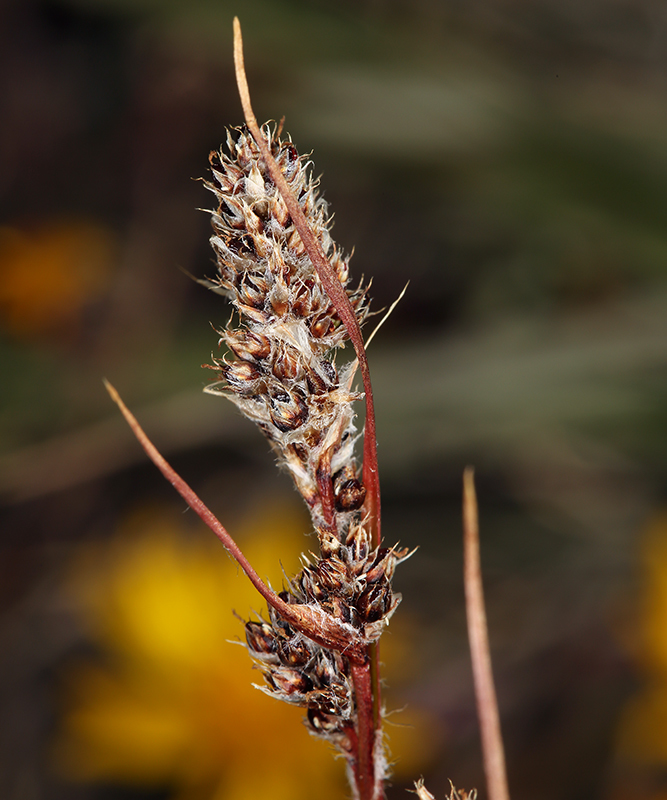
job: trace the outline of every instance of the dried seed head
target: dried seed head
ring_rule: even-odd
[[[351,512],[363,504],[363,489],[356,474],[348,439],[354,441],[353,403],[360,395],[343,390],[330,353],[349,338],[306,252],[281,195],[267,171],[257,145],[245,128],[230,131],[227,138],[228,155],[222,151],[211,155],[212,179],[205,186],[216,195],[218,206],[212,214],[214,234],[210,241],[218,258],[219,286],[226,291],[239,314],[239,327],[227,327],[222,337],[238,360],[230,363],[215,361],[220,370],[220,381],[209,388],[212,393],[224,393],[261,426],[307,501],[316,520],[331,528],[333,514]],[[279,139],[269,126],[263,128],[273,155],[304,210],[315,238],[345,286],[349,278],[348,259],[336,248],[329,231],[330,219],[325,201],[319,195],[317,182],[291,142]],[[333,464],[337,458],[350,468],[347,485],[340,487],[333,506],[316,487],[323,485],[316,477],[323,462]],[[365,288],[361,286],[347,292],[361,324],[368,314]],[[346,519],[335,520],[334,528],[346,528]],[[306,453],[296,465],[292,453]]]
[[[262,429],[307,503],[320,544],[320,556],[305,560],[303,569],[278,596],[287,606],[279,613],[271,606],[268,622],[247,622],[245,631],[248,648],[265,675],[267,693],[306,708],[309,728],[351,754],[356,710],[350,677],[352,666],[366,663],[369,644],[378,638],[401,598],[390,590],[393,570],[406,552],[373,546],[367,517],[362,511],[367,493],[354,458],[356,434],[353,403],[363,396],[351,390],[355,367],[351,362],[337,367],[334,355],[349,336],[309,257],[284,200],[269,173],[256,143],[244,127],[227,133],[227,151],[210,154],[212,180],[205,185],[216,197],[217,207],[212,213],[212,244],[218,264],[217,288],[227,295],[237,312],[220,336],[232,355],[213,360],[221,378],[207,390],[228,397]],[[312,235],[346,291],[360,326],[369,312],[365,286],[349,289],[349,259],[337,248],[330,235],[330,216],[307,163],[289,140],[280,140],[274,129],[264,125],[263,135],[291,190],[306,216]]]

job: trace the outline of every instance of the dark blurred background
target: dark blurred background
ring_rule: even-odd
[[[121,563],[133,563],[126,521],[138,512],[184,529],[183,541],[208,541],[137,446],[101,385],[104,375],[114,383],[163,452],[233,531],[242,529],[257,506],[276,514],[296,496],[260,434],[224,401],[202,394],[208,361],[230,308],[183,273],[212,275],[206,190],[192,178],[206,175],[208,154],[242,118],[232,72],[231,19],[240,15],[256,116],[281,119],[301,152],[310,152],[336,219],[334,238],[349,252],[354,275],[372,277],[375,309],[391,303],[409,279],[409,289],[369,351],[376,396],[385,539],[420,548],[395,578],[404,597],[386,654],[392,684],[386,704],[422,715],[413,735],[430,743],[397,767],[392,800],[421,775],[439,800],[455,785],[484,791],[462,603],[459,499],[462,467],[476,465],[481,511],[483,568],[513,800],[667,798],[667,654],[667,567],[649,547],[667,536],[667,13],[657,0],[470,0],[341,0],[59,0],[4,0],[0,7],[0,481],[3,511],[0,568],[0,796],[8,800],[236,800],[253,794],[222,755],[215,774],[194,766],[188,780],[158,766],[164,725],[152,718],[130,769],[114,749],[131,728],[136,654],[106,595],[79,591],[81,571],[105,587],[105,563],[118,580],[131,618],[145,583],[123,583]],[[100,687],[76,677],[93,665],[114,684],[108,705],[130,709],[106,744],[72,719],[98,720]],[[292,751],[254,769],[299,770],[299,730]],[[308,793],[271,791],[272,800],[330,796],[316,784]],[[256,737],[276,734],[263,730],[241,731],[252,754]],[[165,711],[177,690],[168,689],[151,707]],[[225,605],[232,638],[242,631]],[[649,685],[659,699],[642,703]]]

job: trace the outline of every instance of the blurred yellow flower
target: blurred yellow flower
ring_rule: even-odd
[[[244,630],[232,609],[245,619],[264,605],[247,580],[208,530],[188,529],[175,514],[152,508],[135,514],[111,542],[88,549],[77,561],[67,586],[84,616],[92,639],[100,646],[104,659],[72,663],[65,675],[65,712],[54,750],[58,772],[75,781],[115,780],[132,785],[171,786],[179,800],[255,800],[262,797],[274,800],[325,800],[347,796],[343,765],[327,744],[310,737],[302,723],[303,711],[265,696],[250,685],[264,683],[244,648],[237,644]],[[240,544],[260,574],[277,587],[282,583],[281,563],[289,575],[298,569],[298,554],[309,546],[307,520],[290,507],[272,504],[239,533]],[[395,756],[406,755],[405,766],[419,769],[428,750],[427,735],[417,716],[418,727],[390,729]]]
[[[211,533],[177,526],[178,517],[153,508],[134,515],[114,541],[83,554],[69,583],[87,620],[91,635],[107,656],[105,662],[73,664],[66,676],[66,708],[62,728],[54,747],[58,770],[71,779],[91,781],[106,778],[138,785],[173,785],[179,798],[202,798],[295,800],[312,798],[314,787],[322,799],[344,795],[343,765],[333,759],[329,746],[310,737],[301,723],[302,711],[266,697],[250,684],[263,682],[244,648],[235,643],[244,631],[231,609],[246,617],[263,603]],[[278,586],[282,580],[280,561],[288,571],[296,570],[307,522],[290,509],[274,505],[251,525],[253,534],[239,537],[259,573]]]
[[[55,332],[69,332],[77,323],[84,306],[97,296],[106,284],[111,266],[113,244],[111,234],[100,226],[83,221],[54,221],[29,230],[6,226],[0,228],[0,307],[4,327],[12,334],[25,337]]]

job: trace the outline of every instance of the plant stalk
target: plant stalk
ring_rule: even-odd
[[[473,467],[466,467],[463,477],[464,576],[467,620],[478,717],[480,725],[483,759],[489,800],[510,800],[506,771],[504,751],[491,659],[481,571],[478,514]]]

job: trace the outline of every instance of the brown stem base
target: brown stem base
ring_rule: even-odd
[[[369,659],[364,665],[351,665],[351,674],[354,687],[357,716],[357,750],[354,768],[354,774],[358,792],[359,800],[379,800],[383,794],[381,783],[377,780],[375,764],[375,744],[376,736],[373,703],[371,663]]]

